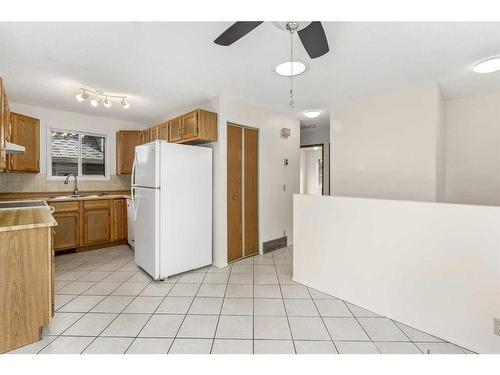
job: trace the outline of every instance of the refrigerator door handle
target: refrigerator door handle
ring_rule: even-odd
[[[134,158],[134,159],[132,167],[132,179],[131,183],[133,187],[135,184],[135,179],[136,181],[135,175],[136,163],[137,157],[135,153]]]
[[[135,187],[131,187],[131,199],[132,209],[134,217],[134,219],[137,219],[136,209],[135,198]]]

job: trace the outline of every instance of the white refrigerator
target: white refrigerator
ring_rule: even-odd
[[[133,211],[135,218],[135,263],[156,280],[164,279],[172,275],[202,267],[212,263],[212,149],[207,147],[193,146],[169,143],[165,141],[158,140],[136,147],[132,175],[132,186],[131,190]]]

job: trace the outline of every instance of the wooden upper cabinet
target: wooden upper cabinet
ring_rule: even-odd
[[[142,131],[142,144],[149,143],[150,141],[150,130],[148,129],[146,129]]]
[[[149,129],[150,134],[149,137],[149,141],[151,142],[158,139],[159,138],[158,133],[158,126],[154,126]]]
[[[127,238],[127,207],[125,199],[114,199],[112,202],[112,226],[113,224],[112,233],[112,240],[115,241],[122,240]]]
[[[182,140],[182,117],[177,117],[169,121],[169,142],[173,142],[174,143],[178,142]]]
[[[116,145],[117,151],[116,155],[117,159],[117,174],[131,174],[135,151],[135,146],[142,144],[142,136],[143,132],[139,130],[123,130],[117,132],[117,136]]]
[[[158,139],[169,141],[169,122],[167,121],[163,123],[158,125]]]
[[[194,111],[189,113],[182,116],[182,140],[189,140],[195,138],[199,136],[199,131],[198,127],[199,123],[198,118],[198,111]]]
[[[16,113],[11,113],[10,119],[11,127],[9,141],[16,144],[21,145],[25,147],[25,151],[23,154],[13,155],[9,155],[9,161],[8,170],[13,172],[40,173],[40,120]]]
[[[182,130],[181,139],[176,142],[183,143],[190,143],[194,144],[201,143],[213,142],[217,141],[217,114],[215,113],[198,109],[186,114],[181,117],[181,128]]]

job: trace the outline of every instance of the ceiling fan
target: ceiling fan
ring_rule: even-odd
[[[283,23],[277,22],[273,22],[278,28],[287,30],[292,34],[296,31],[307,53],[312,59],[320,57],[329,52],[328,40],[322,25],[320,21],[306,22],[292,22]],[[263,23],[263,21],[238,21],[233,24],[218,37],[213,42],[222,46],[228,46],[237,41]]]
[[[274,25],[283,30],[287,30],[290,35],[290,73],[288,74],[290,78],[290,83],[289,98],[290,96],[289,106],[294,109],[295,103],[294,98],[293,79],[294,75],[299,74],[293,70],[294,61],[293,54],[293,36],[296,31],[304,47],[310,58],[314,59],[322,56],[329,52],[328,41],[322,25],[320,21],[306,22],[297,22],[291,21],[286,23],[278,22],[273,22]],[[238,21],[233,24],[218,37],[213,42],[222,46],[229,46],[240,39],[260,25],[264,21]]]

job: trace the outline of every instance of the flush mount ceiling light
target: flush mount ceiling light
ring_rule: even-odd
[[[99,90],[79,88],[81,92],[75,95],[77,102],[83,102],[90,97],[89,92],[93,95],[92,99],[90,100],[90,104],[94,107],[98,107],[102,102],[105,108],[110,108],[112,104],[110,99],[116,99],[120,100],[121,98],[121,103],[122,107],[126,109],[130,107],[130,105],[127,100],[127,96],[110,94],[109,93],[105,93]]]
[[[476,73],[490,73],[495,72],[500,70],[500,56],[496,56],[496,57],[489,58],[478,63],[473,67],[473,71]]]
[[[301,129],[312,129],[316,127],[316,126],[317,125],[313,124],[304,125],[306,124],[302,125],[301,124]]]
[[[287,77],[300,75],[301,74],[306,70],[306,66],[302,63],[297,61],[290,62],[292,61],[287,61],[276,66],[275,71],[278,75]]]
[[[314,118],[318,117],[321,113],[321,111],[317,110],[310,110],[305,112],[304,111],[304,115],[309,118]]]

